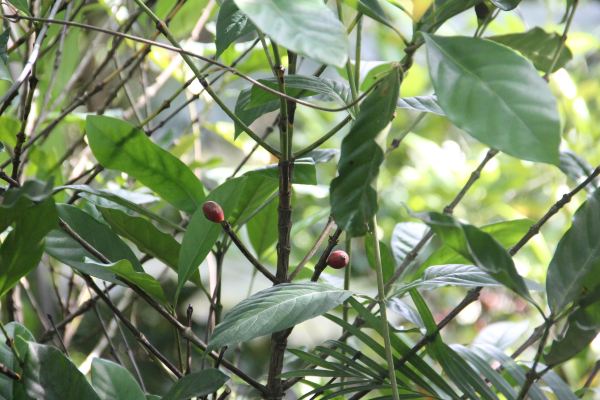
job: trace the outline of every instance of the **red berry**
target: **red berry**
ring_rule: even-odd
[[[202,210],[205,217],[209,220],[216,223],[220,223],[225,220],[223,210],[219,204],[213,201],[207,201],[202,205]]]
[[[349,257],[347,253],[342,250],[336,250],[331,252],[327,259],[327,265],[328,265],[335,269],[341,269],[347,266],[349,262]]]

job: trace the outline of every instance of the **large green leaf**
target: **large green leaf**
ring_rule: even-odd
[[[98,221],[90,215],[74,206],[62,204],[56,205],[60,217],[83,239],[106,257],[112,262],[123,260],[128,260],[136,271],[143,272],[141,265],[133,252],[108,226]],[[98,263],[102,262],[85,249],[74,239],[62,230],[56,229],[48,234],[46,241],[46,252],[53,257],[79,271],[111,282],[116,282],[113,273],[96,263],[89,263],[88,260],[92,260]]]
[[[106,265],[101,264],[97,264],[99,268],[106,268],[115,274],[120,279],[135,285],[155,300],[167,306],[168,301],[160,284],[155,278],[148,274],[134,270],[129,261],[125,260],[121,260],[115,263]],[[92,264],[94,262],[87,262]]]
[[[314,96],[320,96],[323,100],[332,101],[340,106],[344,106],[351,102],[351,93],[349,87],[344,83],[321,77],[298,75],[286,75],[285,80],[286,94],[296,98],[302,98]],[[261,116],[280,109],[281,103],[278,96],[263,89],[257,86],[252,87],[241,91],[236,101],[235,110],[236,114],[245,124],[249,125]],[[279,89],[277,80],[275,78],[259,79],[259,82],[273,89]],[[235,137],[242,133],[243,129],[239,124],[235,124]],[[349,108],[348,112],[353,112]]]
[[[258,173],[250,172],[240,177],[228,180],[211,192],[206,198],[220,204],[224,211],[226,219],[234,226],[239,220],[243,221],[264,205],[265,201],[276,191],[278,183],[276,179]],[[193,274],[197,273],[197,268],[210,252],[222,230],[221,226],[206,219],[200,208],[193,214],[183,239],[179,255],[177,298],[183,285]]]
[[[217,391],[229,379],[227,375],[217,369],[210,368],[201,371],[189,374],[178,380],[162,398],[162,400],[185,400],[191,397],[198,397],[205,396]]]
[[[487,272],[490,276],[526,299],[532,301],[527,287],[523,279],[516,270],[513,260],[504,248],[489,234],[471,225],[459,223],[450,216],[444,214],[431,212],[422,215],[423,219],[441,239],[447,245],[478,267]]]
[[[511,10],[517,7],[517,5],[522,1],[520,0],[490,0],[495,6],[505,11]]]
[[[420,31],[422,32],[433,33],[446,21],[456,15],[472,7],[482,0],[435,0],[433,4],[429,7],[427,11],[413,28],[415,32]]]
[[[275,200],[270,202],[267,206],[255,215],[247,224],[247,229],[250,242],[259,260],[269,253],[273,249],[278,237],[278,228],[276,222],[278,219],[278,202]]]
[[[139,250],[160,260],[176,271],[177,270],[180,247],[179,243],[170,235],[160,230],[147,220],[143,218],[130,215],[120,210],[111,208],[101,207],[97,207],[104,219],[112,228],[116,233],[130,240],[137,246]]]
[[[436,114],[441,115],[445,115],[444,111],[440,107],[437,101],[437,97],[434,95],[430,95],[428,96],[420,96],[404,98],[399,98],[397,104],[398,108],[408,109],[421,112],[427,112]]]
[[[29,330],[23,326],[15,322],[10,322],[4,326],[3,330],[0,334],[0,362],[4,365],[17,373],[22,375],[22,367],[16,359],[13,350],[20,354],[26,354],[26,341],[35,341],[34,337]],[[23,399],[28,399],[25,393],[25,389],[20,380],[16,381],[3,374],[0,374],[0,399],[4,400]],[[14,350],[8,347],[8,343],[16,344]],[[16,343],[17,337],[24,339]],[[6,331],[7,336],[3,336]]]
[[[556,33],[548,33],[538,27],[536,27],[524,33],[515,33],[489,37],[488,39],[505,45],[513,49],[518,51],[532,62],[537,69],[544,72],[554,72],[562,67],[573,57],[568,47],[563,45],[561,36]],[[555,53],[561,47],[556,63],[553,65]],[[554,68],[550,71],[551,66]]]
[[[445,37],[425,35],[430,74],[440,106],[454,124],[487,145],[522,159],[549,163],[558,165],[558,149],[560,141],[560,125],[555,98],[545,82],[529,62],[509,48],[487,40],[465,37]]]
[[[0,35],[0,80],[4,80],[12,82],[12,79],[8,65],[8,58],[7,47],[8,41],[10,34],[9,30],[4,30]]]
[[[333,11],[320,0],[298,0],[294,1],[280,0],[234,0],[237,5],[252,21],[258,28],[271,37],[278,43],[293,51],[322,63],[339,67],[343,67],[347,60],[348,42],[344,26],[335,15]]]
[[[135,379],[127,369],[122,366],[111,361],[98,358],[94,358],[92,362],[91,371],[91,378],[93,386],[101,400],[145,400],[146,398],[144,393],[139,386]]]
[[[17,337],[17,342],[21,342],[21,346],[27,346],[27,351],[24,357],[24,364],[22,381],[29,396],[35,399],[54,400],[101,400],[85,377],[69,359],[56,348],[31,342],[26,342]]]
[[[600,283],[600,275],[598,271],[600,267],[600,223],[600,189],[597,189],[575,213],[572,225],[559,242],[553,257],[549,264],[546,281],[546,290],[550,308],[555,315],[571,302],[576,300],[585,293],[591,293]]]
[[[0,296],[13,287],[20,279],[31,271],[38,265],[44,250],[44,238],[51,230],[57,226],[58,218],[54,201],[49,196],[48,186],[40,182],[32,181],[26,182],[22,188],[11,188],[4,193],[0,207],[0,227],[3,231],[7,226],[14,225],[0,246]]]
[[[56,190],[71,189],[79,192],[79,196],[98,205],[107,205],[106,201],[103,203],[97,198],[100,198],[147,217],[157,222],[162,225],[175,229],[179,228],[177,225],[159,215],[152,212],[146,208],[142,207],[139,203],[139,195],[131,196],[131,192],[127,192],[120,190],[113,191],[98,189],[85,185],[69,185],[56,188]],[[127,193],[127,197],[123,197],[125,193]],[[146,194],[144,198],[149,199]],[[111,208],[115,208],[113,205]]]
[[[219,11],[216,24],[216,38],[215,42],[217,50],[217,56],[227,49],[227,47],[233,43],[238,39],[254,31],[255,27],[245,14],[240,11],[233,0],[225,0],[221,5]]]
[[[399,92],[400,79],[398,70],[394,70],[382,80],[362,103],[357,118],[342,143],[340,160],[338,166],[339,175],[332,181],[330,189],[330,199],[333,217],[340,228],[344,229],[350,236],[362,236],[367,232],[368,224],[378,210],[376,184],[380,166],[383,161],[385,149],[386,128],[393,117]]]
[[[399,285],[394,292],[394,296],[398,296],[403,294],[414,288],[429,289],[434,289],[447,286],[473,287],[486,286],[501,286],[501,284],[480,268],[473,265],[453,264],[441,265],[432,266],[426,269],[422,278],[416,280],[404,285]]]
[[[597,335],[600,330],[600,302],[599,300],[587,307],[579,309],[569,315],[567,329],[561,336],[553,341],[550,350],[544,356],[545,362],[551,364],[558,364],[571,358],[587,347]]]
[[[238,343],[285,329],[322,314],[341,304],[352,294],[348,291],[342,290],[328,285],[316,283],[291,283],[278,285],[258,292],[235,306],[215,329],[209,343],[209,347],[213,349],[234,343]]]
[[[204,189],[202,184],[189,168],[177,158],[152,142],[141,129],[136,128],[126,122],[110,117],[89,115],[86,120],[86,130],[90,147],[94,155],[104,167],[124,172],[135,178],[154,191],[164,199],[178,208],[191,214],[197,209],[204,199]]]

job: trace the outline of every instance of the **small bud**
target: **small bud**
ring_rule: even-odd
[[[216,223],[220,223],[224,221],[224,214],[223,210],[219,204],[213,201],[206,201],[202,206],[202,210],[205,217],[209,220]]]
[[[341,269],[347,266],[349,262],[349,257],[347,253],[342,250],[336,250],[331,252],[327,259],[327,265],[328,265],[335,269]]]

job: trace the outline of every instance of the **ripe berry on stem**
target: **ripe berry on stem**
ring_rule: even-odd
[[[213,201],[206,201],[202,206],[202,210],[205,217],[210,221],[217,223],[223,222],[225,218],[223,210],[219,204]]]
[[[349,262],[349,256],[345,251],[341,250],[335,250],[328,255],[327,261],[327,265],[335,269],[341,269],[347,266]]]

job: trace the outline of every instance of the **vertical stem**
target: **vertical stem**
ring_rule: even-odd
[[[380,309],[381,323],[385,346],[385,350],[388,367],[389,377],[391,385],[393,398],[395,400],[399,400],[399,396],[397,384],[395,376],[395,370],[391,344],[385,299],[385,291],[379,242],[377,238],[377,221],[375,215],[372,220],[372,228],[373,242],[375,254],[378,294],[378,301]]]
[[[350,260],[344,271],[344,290],[350,290],[351,269],[352,261],[351,237],[347,235],[345,243],[345,248]],[[343,307],[343,320],[348,323],[349,306],[348,302],[344,302]]]
[[[291,159],[292,149],[291,139],[295,112],[295,104],[281,99],[280,122],[280,150],[281,158],[279,164],[279,196],[278,221],[277,267],[275,285],[288,281],[289,258],[291,247],[291,239],[290,234],[292,225],[291,221],[292,209],[291,204],[293,160]],[[271,339],[271,355],[267,383],[267,387],[269,394],[269,399],[281,399],[283,395],[283,388],[280,376],[283,366],[283,360],[287,344],[287,338],[291,332],[292,328],[272,334]],[[274,43],[273,50],[275,62],[275,71],[281,92],[285,92],[284,71],[277,47]],[[288,51],[290,72],[294,74],[296,67],[296,55]]]

